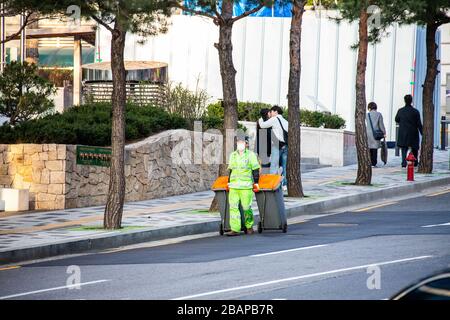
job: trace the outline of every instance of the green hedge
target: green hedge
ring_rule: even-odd
[[[61,114],[56,113],[42,118],[31,120],[13,127],[8,124],[0,125],[0,144],[33,143],[80,144],[98,146],[109,146],[111,138],[111,104],[89,104],[72,108]],[[171,114],[161,108],[150,106],[140,106],[129,104],[126,107],[126,138],[127,142],[145,138],[151,135],[165,130],[181,128],[190,128],[187,120],[176,114]],[[300,117],[303,126],[340,129],[345,127],[345,120],[336,115],[302,109]],[[202,117],[203,125],[203,130],[214,128],[221,129],[223,125],[223,110],[219,102],[208,106],[206,114]],[[263,108],[271,108],[269,104],[249,102],[239,102],[238,114],[239,120],[248,121],[257,121],[259,117],[259,111]]]
[[[345,120],[338,115],[324,112],[306,110],[302,108],[300,112],[300,121],[302,126],[311,127],[322,127],[332,129],[340,129],[345,128]],[[260,110],[264,108],[270,109],[272,105],[264,103],[254,102],[238,102],[238,120],[243,121],[257,121],[260,117]],[[220,101],[209,105],[208,105],[206,114],[203,118],[204,127],[210,128],[211,127],[216,127],[223,124],[223,119],[224,113]],[[285,108],[284,117],[287,118],[287,111]]]
[[[256,102],[238,102],[238,119],[241,121],[257,121],[260,117],[260,110],[264,108],[271,109],[272,105],[264,103]],[[219,100],[218,102],[208,105],[206,115],[209,118],[217,118],[224,119],[224,114],[223,109]]]
[[[332,129],[341,129],[345,128],[345,120],[338,115],[325,112],[313,111],[302,109],[300,112],[300,121],[302,126],[311,127],[322,127]]]
[[[0,126],[0,143],[4,144],[23,143],[47,143],[70,144],[79,144],[97,146],[109,146],[111,138],[111,120],[112,110],[110,104],[91,104],[75,107],[70,109],[61,114],[53,114],[39,119],[31,120],[22,124],[12,127],[7,124]],[[186,120],[177,115],[172,115],[160,108],[151,106],[139,106],[128,104],[126,107],[126,140],[129,142],[135,140],[144,138],[161,131],[170,129],[187,128]]]

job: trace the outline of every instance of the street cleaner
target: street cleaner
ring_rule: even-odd
[[[235,236],[240,235],[241,227],[241,217],[239,207],[240,202],[245,216],[245,226],[247,229],[247,234],[251,234],[254,232],[253,228],[254,220],[253,211],[251,207],[253,199],[253,193],[259,191],[259,187],[258,183],[259,179],[260,164],[256,154],[248,149],[247,143],[248,139],[241,136],[237,138],[237,150],[231,153],[228,168],[229,172],[229,184],[228,182],[229,192],[230,220],[230,226],[232,231],[227,234],[229,236]]]

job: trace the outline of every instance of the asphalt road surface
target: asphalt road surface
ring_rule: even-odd
[[[404,287],[435,271],[450,266],[450,190],[393,203],[382,203],[378,206],[361,210],[322,217],[290,226],[287,235],[280,232],[266,232],[249,236],[229,237],[211,236],[168,245],[116,251],[112,250],[51,260],[9,268],[0,268],[0,299],[387,299]]]

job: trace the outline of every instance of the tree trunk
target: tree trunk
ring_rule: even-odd
[[[108,197],[105,209],[104,220],[104,229],[116,229],[121,228],[125,191],[124,155],[125,139],[125,107],[126,97],[125,80],[126,74],[124,64],[124,49],[126,32],[117,20],[114,25],[114,29],[112,33],[111,48],[111,64],[113,85],[112,100],[112,139],[111,137],[112,153]]]
[[[222,11],[221,15],[223,19],[219,24],[219,42],[214,45],[218,50],[221,77],[222,81],[224,116],[224,126],[223,130],[224,135],[223,144],[223,162],[219,167],[219,176],[227,175],[227,161],[228,153],[232,150],[227,150],[227,140],[233,138],[230,136],[237,128],[238,119],[237,110],[237,98],[235,77],[236,71],[234,67],[232,53],[233,49],[232,42],[232,32],[233,22],[231,22],[233,10],[233,0],[224,0],[222,4]],[[218,211],[218,204],[215,198],[210,207],[210,211]]]
[[[294,0],[293,5],[290,35],[290,65],[288,89],[288,112],[289,124],[287,174],[288,197],[304,197],[301,179],[301,139],[300,116],[300,99],[299,94],[300,88],[301,66],[301,42],[302,20],[305,2],[304,0]]]
[[[357,185],[370,185],[371,183],[372,171],[367,136],[365,118],[366,120],[366,106],[365,83],[366,68],[367,62],[368,38],[368,14],[365,7],[363,7],[360,12],[359,27],[359,37],[356,82],[356,97],[355,120],[355,129],[358,166],[357,175],[355,183]]]
[[[436,56],[437,46],[435,41],[435,37],[438,26],[433,23],[427,25],[426,32],[427,67],[426,75],[423,87],[423,95],[422,99],[423,109],[423,133],[421,145],[419,172],[422,173],[432,173],[433,168],[434,134],[434,112],[435,108],[433,100],[436,79],[438,72],[439,61]]]

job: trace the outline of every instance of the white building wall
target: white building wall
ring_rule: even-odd
[[[447,78],[447,74],[450,74],[450,23],[440,27],[441,33],[441,94],[441,114],[444,115],[447,113],[447,118],[450,118],[450,105],[447,105],[447,101],[450,101],[446,98]]]
[[[342,23],[338,25],[324,14],[319,18],[312,11],[306,11],[304,17],[302,39],[301,107],[311,109],[325,109],[339,114],[347,121],[347,130],[354,130],[356,51],[350,48],[357,40],[357,24]],[[289,65],[289,40],[290,18],[268,18],[250,17],[236,22],[233,30],[234,62],[236,70],[237,95],[240,101],[258,101],[286,106]],[[213,99],[221,98],[222,91],[217,50],[212,45],[218,41],[218,28],[207,18],[178,15],[172,17],[168,33],[150,38],[142,45],[137,43],[138,36],[128,34],[125,51],[125,60],[155,60],[169,63],[169,81],[179,82],[194,90],[198,79],[200,87],[207,90]],[[369,48],[366,83],[367,101],[374,100],[383,114],[388,131],[388,139],[394,140],[395,125],[393,118],[398,108],[403,105],[403,96],[411,91],[412,68],[414,59],[414,26],[394,26],[389,31],[389,35],[378,44]],[[100,35],[101,58],[105,61],[110,60],[110,33],[102,28]]]

